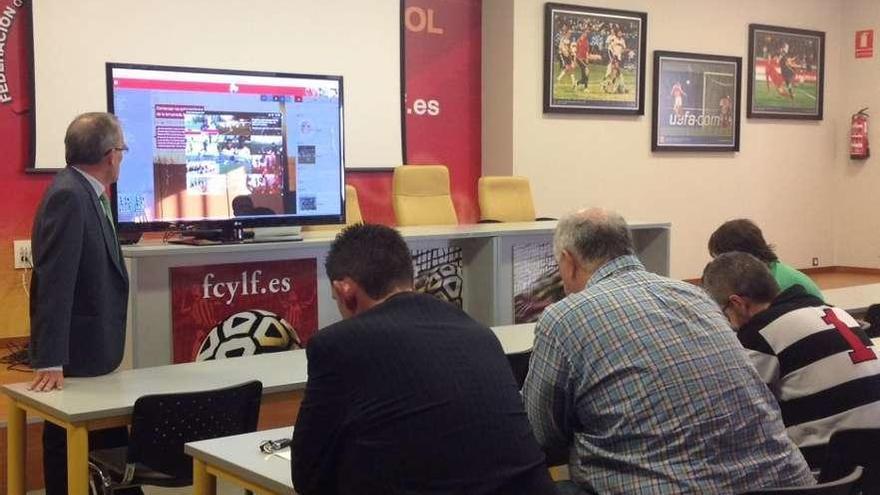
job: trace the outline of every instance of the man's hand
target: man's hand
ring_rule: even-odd
[[[29,390],[40,392],[48,392],[56,389],[61,390],[63,387],[63,383],[64,379],[62,370],[49,370],[47,371],[35,371],[35,375],[29,387]]]

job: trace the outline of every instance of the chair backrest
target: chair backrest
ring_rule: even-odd
[[[358,193],[356,187],[349,185],[345,185],[345,191],[346,205],[345,209],[346,213],[346,225],[352,225],[358,223],[362,223],[363,219],[360,207]]]
[[[263,385],[258,381],[251,381],[235,386],[212,390],[187,393],[147,395],[141,397],[135,402],[132,415],[132,422],[126,463],[143,463],[152,469],[180,479],[192,480],[192,459],[184,453],[184,443],[256,431]]]
[[[831,437],[826,452],[827,452],[825,461],[821,468],[819,479],[820,482],[838,478],[849,471],[855,466],[862,466],[864,470],[861,486],[863,495],[880,495],[880,429],[850,429],[836,431]]]
[[[742,495],[854,495],[860,493],[859,488],[863,469],[857,466],[846,476],[837,480],[830,482],[807,487],[770,488],[748,492]]]
[[[535,220],[535,212],[529,180],[525,177],[511,176],[486,176],[478,179],[478,192],[481,220],[492,220],[502,222],[522,222]]]
[[[426,225],[454,225],[459,223],[450,193],[449,176],[447,168],[442,165],[404,165],[394,169],[392,186],[393,196],[393,206],[397,224],[401,226]]]
[[[353,185],[345,185],[345,203],[346,221],[345,225],[332,224],[326,225],[311,225],[303,226],[302,229],[305,232],[341,230],[345,226],[363,222],[363,219],[360,207],[357,189]]]

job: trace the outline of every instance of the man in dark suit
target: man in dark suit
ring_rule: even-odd
[[[325,263],[333,294],[344,320],[319,331],[307,344],[308,382],[293,436],[292,478],[297,492],[303,495],[328,494],[505,494],[555,494],[544,461],[544,457],[533,436],[510,368],[495,334],[452,305],[413,291],[413,266],[408,246],[396,231],[385,226],[359,224],[347,228],[334,240]]]
[[[88,113],[79,116],[69,125],[65,138],[66,168],[59,172],[45,194],[37,212],[32,233],[34,268],[30,294],[31,340],[31,366],[36,370],[30,389],[47,392],[62,388],[65,376],[96,376],[112,372],[121,363],[124,347],[128,292],[128,280],[107,197],[110,186],[118,179],[123,153],[127,151],[121,127],[115,116],[104,113]],[[67,493],[66,460],[66,434],[64,429],[47,422],[44,426],[44,475],[47,495]],[[90,435],[90,447],[95,448],[114,446],[126,442],[126,429],[97,431]]]

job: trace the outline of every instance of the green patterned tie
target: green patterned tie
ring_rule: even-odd
[[[118,242],[115,225],[109,200],[105,194],[101,194],[99,198],[104,211],[107,218],[110,224],[112,232],[114,237],[114,241]]]

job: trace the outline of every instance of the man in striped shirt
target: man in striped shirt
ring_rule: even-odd
[[[787,432],[800,448],[811,466],[817,467],[822,463],[831,434],[839,429],[858,428],[875,428],[880,426],[880,360],[875,349],[854,318],[841,309],[829,306],[797,284],[781,292],[766,265],[751,254],[731,252],[717,256],[704,270],[703,286],[723,309],[761,377],[778,400]]]
[[[567,297],[547,309],[538,321],[530,368],[523,390],[527,413],[538,441],[548,452],[567,451],[572,482],[560,493],[641,494],[734,494],[767,487],[808,485],[814,482],[802,455],[785,433],[776,402],[748,360],[717,306],[700,288],[647,272],[636,256],[625,220],[615,213],[594,209],[572,213],[559,221],[554,238],[554,248]]]

